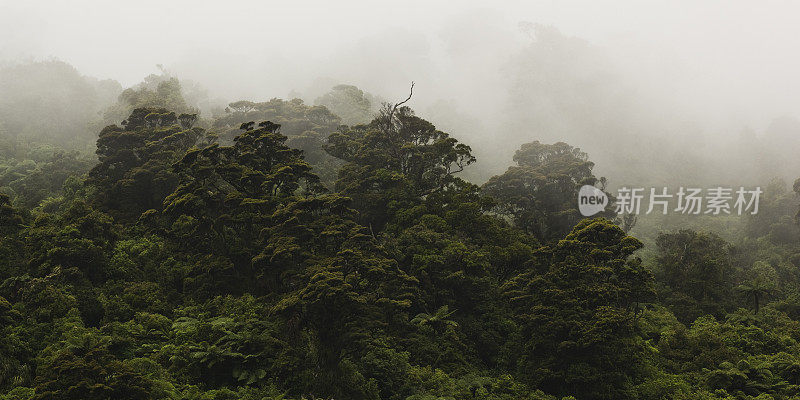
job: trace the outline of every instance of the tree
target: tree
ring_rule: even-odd
[[[88,155],[81,154],[76,151],[66,151],[54,149],[52,152],[42,151],[42,156],[36,155],[34,159],[29,159],[8,167],[0,173],[0,183],[7,192],[13,195],[13,199],[17,204],[30,208],[37,206],[43,200],[51,196],[57,196],[68,179],[72,176],[80,176],[89,170],[94,162]]]
[[[123,127],[113,125],[103,128],[97,141],[97,153],[99,162],[89,173],[88,183],[97,189],[93,197],[93,202],[116,217],[125,220],[135,220],[144,212],[151,209],[160,210],[166,196],[174,190],[178,183],[178,178],[171,168],[171,164],[181,159],[186,151],[201,143],[205,136],[204,131],[200,128],[181,127],[174,113],[165,109],[136,108],[123,123]],[[184,116],[184,125],[191,118]]]
[[[351,126],[356,125],[365,124],[373,119],[376,109],[376,100],[368,93],[366,93],[354,86],[341,84],[335,86],[328,92],[317,98],[313,104],[324,106],[334,114],[341,118],[343,123]]]
[[[761,301],[764,297],[773,293],[776,288],[775,275],[775,270],[764,262],[756,262],[749,274],[750,275],[747,280],[735,288],[746,296],[753,299],[754,313],[758,314]]]
[[[254,102],[242,100],[243,101],[237,101],[229,104],[229,110],[236,113],[240,113],[245,114],[250,112],[256,110],[256,105]]]
[[[358,361],[367,356],[380,365],[393,361],[395,350],[377,351],[396,340],[392,337],[408,323],[408,310],[418,301],[417,280],[403,271],[379,244],[367,229],[355,222],[355,212],[349,207],[350,199],[336,194],[321,194],[310,196],[295,196],[274,211],[261,232],[262,250],[253,260],[257,292],[280,296],[273,310],[285,319],[289,333],[289,340],[294,344],[304,336],[313,352],[309,372],[314,377],[298,383],[305,393],[340,398],[366,399],[374,397],[378,391],[396,396],[391,389],[406,377],[392,375],[391,380],[376,382],[367,380],[376,373]]]
[[[138,400],[147,400],[167,397],[158,396],[152,381],[134,370],[109,352],[109,343],[108,338],[77,329],[69,333],[70,337],[63,342],[54,345],[55,349],[49,349],[52,353],[45,359],[37,377],[34,400],[54,400],[58,399],[77,400],[99,400],[112,398]]]
[[[25,238],[20,236],[21,231],[25,228],[26,221],[23,212],[13,206],[8,196],[0,193],[0,263],[6,267],[0,272],[0,280],[4,280],[20,273],[26,269],[24,256]]]
[[[26,232],[26,251],[28,259],[29,274],[36,277],[45,277],[68,287],[70,292],[78,302],[77,307],[86,326],[97,326],[102,320],[104,311],[97,298],[95,287],[107,281],[107,271],[105,267],[114,242],[118,237],[110,217],[82,201],[74,201],[57,215],[40,215]]]
[[[679,320],[688,322],[704,314],[711,314],[718,317],[724,316],[725,312],[733,308],[734,271],[731,259],[730,246],[716,234],[699,232],[688,230],[681,230],[677,232],[660,234],[655,242],[658,248],[656,276],[663,302],[671,308]]]
[[[174,167],[178,182],[173,192],[164,199],[164,214],[171,221],[170,225],[182,231],[181,236],[200,248],[216,249],[222,254],[237,253],[241,248],[237,243],[247,248],[258,236],[258,223],[266,218],[284,201],[291,198],[301,190],[312,194],[324,190],[319,184],[319,178],[312,174],[310,165],[303,160],[301,151],[285,146],[286,137],[279,133],[280,126],[267,121],[254,128],[252,124],[242,124],[244,131],[234,139],[234,146],[221,146],[217,143],[201,149],[193,149],[187,152]]]
[[[219,142],[224,145],[232,144],[234,137],[238,135],[241,124],[253,121],[270,121],[281,126],[281,133],[287,137],[286,143],[289,147],[302,150],[304,154],[304,159],[314,168],[314,172],[328,188],[332,188],[336,173],[341,163],[323,150],[326,138],[341,124],[341,119],[329,111],[326,107],[319,105],[311,106],[305,105],[301,99],[284,100],[276,98],[266,102],[239,101],[230,103],[226,114],[220,116],[213,121],[213,125],[219,136]]]
[[[450,312],[447,304],[438,308],[435,313],[431,314],[425,313],[418,313],[410,322],[421,327],[425,325],[432,326],[435,330],[440,331],[447,327],[457,327],[458,323],[448,318],[456,312],[454,311]]]
[[[605,219],[588,219],[580,221],[564,240],[541,249],[533,259],[532,269],[517,276],[504,285],[504,292],[514,308],[514,317],[522,328],[523,341],[518,348],[518,374],[534,386],[559,395],[573,394],[582,398],[605,399],[633,398],[631,380],[637,377],[638,362],[645,353],[635,323],[635,317],[641,303],[651,301],[654,297],[652,274],[642,266],[640,259],[629,257],[643,245],[635,238],[628,236],[617,226]]]
[[[0,295],[0,334],[3,334],[0,338],[0,390],[5,390],[19,383],[24,382],[27,378],[26,364],[31,356],[29,349],[23,345],[25,338],[20,338],[15,327],[18,326],[23,317],[19,311],[12,308],[12,304]]]
[[[316,196],[324,192],[318,177],[311,172],[311,166],[304,161],[301,150],[289,148],[285,145],[286,137],[279,133],[280,125],[265,121],[256,127],[254,123],[242,123],[242,133],[235,138],[232,146],[222,146],[218,143],[188,151],[173,167],[177,182],[173,192],[164,199],[162,212],[148,212],[143,217],[152,231],[166,235],[187,250],[185,261],[191,265],[184,287],[188,292],[200,298],[219,293],[241,293],[245,291],[259,292],[270,285],[258,278],[263,274],[255,269],[254,259],[264,247],[274,245],[267,234],[276,223],[277,212],[299,199]]]
[[[4,237],[8,237],[12,234],[17,232],[21,229],[24,222],[23,217],[17,209],[12,206],[9,196],[0,193],[0,233]]]
[[[119,93],[116,104],[109,106],[103,113],[103,121],[108,124],[115,124],[128,116],[135,110],[140,108],[165,109],[181,114],[191,115],[200,113],[196,103],[200,100],[195,97],[190,105],[185,96],[184,84],[192,82],[182,82],[162,68],[162,73],[149,75],[140,83]]]
[[[497,200],[497,211],[502,215],[508,216],[516,226],[544,241],[558,240],[568,233],[577,222],[583,218],[578,211],[578,191],[582,185],[595,185],[599,181],[592,173],[593,163],[588,160],[588,155],[579,149],[562,142],[549,145],[535,141],[521,146],[514,156],[517,166],[509,167],[504,174],[492,177],[483,187],[484,192]],[[612,219],[616,215],[612,210],[607,210],[596,216]]]
[[[414,115],[413,110],[399,104],[386,106],[370,124],[341,130],[331,135],[325,148],[330,154],[347,162],[341,169],[335,186],[337,191],[353,198],[355,208],[361,213],[360,222],[379,231],[397,209],[415,203],[460,181],[455,175],[475,161],[470,148],[443,132],[436,129],[434,125]]]
[[[0,93],[4,94],[0,100],[0,118],[5,136],[10,138],[15,149],[18,145],[28,141],[58,144],[66,149],[81,149],[92,142],[95,134],[91,127],[96,121],[98,113],[114,101],[122,89],[118,82],[109,80],[103,81],[81,75],[74,67],[64,62],[55,60],[4,65],[0,70]]]

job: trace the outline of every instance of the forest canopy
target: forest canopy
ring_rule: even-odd
[[[674,146],[639,154],[603,140],[606,132],[633,124],[636,107],[627,108],[614,76],[605,76],[594,46],[543,27],[530,28],[537,38],[517,54],[509,75],[518,89],[510,93],[508,144],[473,135],[484,130],[482,113],[459,113],[451,103],[412,108],[415,91],[391,103],[365,89],[342,81],[298,96],[217,100],[200,85],[163,68],[131,86],[84,76],[66,62],[53,60],[19,63],[0,67],[0,400],[124,399],[583,400],[772,400],[800,398],[800,179],[790,187],[779,173],[766,182],[756,173],[742,177],[764,189],[758,213],[720,216],[636,216],[609,208],[591,217],[579,212],[578,193],[586,185],[614,202],[613,188],[645,176],[641,169],[602,177],[596,160],[620,159],[620,165],[653,164],[652,183],[659,186]],[[741,151],[779,159],[789,153],[776,142],[800,127],[792,118],[778,118],[762,139],[743,138]],[[702,169],[696,152],[687,150],[677,176]],[[586,99],[573,96],[583,84],[593,89]],[[620,136],[634,141],[633,129]]]

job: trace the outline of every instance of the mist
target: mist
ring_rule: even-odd
[[[308,104],[338,84],[354,85],[380,101],[397,102],[407,97],[412,80],[415,84],[410,106],[420,115],[474,148],[479,162],[467,173],[479,183],[505,169],[518,145],[535,140],[547,142],[564,141],[589,153],[599,175],[608,176],[612,185],[677,183],[748,184],[777,177],[791,182],[798,167],[787,150],[794,146],[800,133],[800,81],[795,74],[800,68],[800,29],[793,17],[800,7],[790,2],[727,2],[724,8],[713,2],[621,1],[603,4],[589,1],[547,2],[508,2],[497,8],[486,2],[470,2],[455,9],[446,2],[409,2],[400,7],[391,3],[357,2],[278,4],[259,2],[231,2],[224,6],[208,2],[143,2],[120,5],[97,1],[59,2],[2,2],[0,17],[0,63],[5,66],[53,58],[73,66],[82,75],[131,87],[161,68],[182,81],[194,83],[205,92],[201,109],[206,115],[232,101],[300,97]]]
[[[276,2],[238,1],[0,1],[0,400],[168,399],[531,400],[796,399],[800,391],[800,27],[800,3],[787,1],[403,1]]]

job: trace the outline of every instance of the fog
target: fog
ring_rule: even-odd
[[[432,1],[258,2],[142,1],[131,3],[95,1],[0,2],[0,65],[11,65],[32,60],[58,59],[74,66],[80,74],[130,87],[162,68],[182,80],[192,81],[207,90],[209,107],[235,101],[299,97],[310,103],[337,84],[352,84],[382,100],[399,101],[407,97],[411,81],[416,82],[410,106],[420,115],[473,147],[482,168],[469,172],[479,182],[505,169],[518,145],[535,140],[546,142],[565,141],[589,153],[598,174],[608,176],[613,186],[625,184],[749,184],[779,177],[791,182],[800,170],[793,156],[800,133],[800,26],[796,22],[800,5],[789,1],[732,2],[618,1],[567,1],[461,2]]]

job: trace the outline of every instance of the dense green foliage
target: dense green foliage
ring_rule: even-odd
[[[493,177],[484,185],[485,192],[498,199],[498,212],[513,219],[514,223],[536,237],[551,240],[557,240],[563,238],[581,217],[575,204],[579,188],[584,185],[604,184],[605,178],[597,179],[592,173],[593,163],[589,161],[587,154],[562,142],[550,145],[536,141],[522,145],[513,158],[517,165],[510,167],[504,174]],[[613,219],[615,215],[610,206],[608,211],[602,212],[599,216]]]
[[[225,110],[225,114],[216,119],[213,124],[214,128],[218,130],[219,140],[223,143],[231,143],[238,134],[241,124],[256,121],[269,121],[281,125],[281,132],[288,137],[287,144],[292,147],[303,150],[307,161],[315,168],[315,172],[325,184],[332,185],[336,175],[336,171],[341,163],[323,150],[323,145],[328,135],[336,129],[341,122],[341,118],[333,113],[323,106],[310,106],[303,104],[303,100],[297,99],[287,101],[280,99],[273,99],[267,102],[238,101],[231,103]]]
[[[800,397],[800,233],[793,219],[797,206],[793,193],[777,182],[766,190],[759,214],[743,218],[743,237],[731,243],[715,233],[685,229],[660,233],[649,250],[615,223],[613,212],[586,220],[577,211],[577,189],[583,184],[605,186],[605,179],[594,177],[588,155],[567,144],[525,143],[506,172],[479,186],[458,177],[475,159],[471,148],[403,106],[386,104],[369,122],[360,120],[375,107],[367,95],[352,86],[338,86],[311,107],[298,100],[238,101],[213,120],[202,120],[184,100],[178,80],[155,78],[123,93],[106,115],[130,109],[124,120],[99,130],[95,160],[57,146],[22,142],[8,136],[0,151],[0,399],[301,399],[615,399],[788,399]]]

